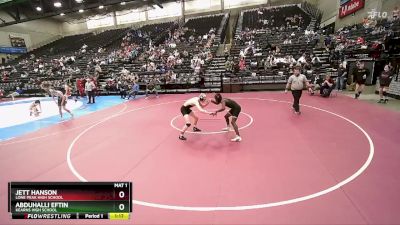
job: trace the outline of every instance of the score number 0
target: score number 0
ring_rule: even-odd
[[[118,195],[119,197],[119,198],[123,199],[125,196],[125,192],[124,191],[120,191]],[[122,204],[119,204],[119,208],[122,212],[123,211],[125,207],[124,204],[120,203]]]

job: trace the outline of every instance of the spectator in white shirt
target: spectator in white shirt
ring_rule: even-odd
[[[306,62],[306,57],[304,53],[297,61],[298,63],[305,64]]]
[[[312,56],[312,61],[311,62],[314,66],[319,67],[321,66],[321,61],[319,57],[318,56],[314,56],[313,58]]]
[[[102,70],[99,64],[96,64],[95,69],[95,73],[101,73],[102,71]]]
[[[289,39],[285,39],[286,40],[282,43],[285,45],[290,44],[292,44],[292,41]]]
[[[294,66],[292,65],[296,64],[296,60],[294,59],[292,55],[289,55],[287,61],[287,62],[290,66]]]
[[[129,71],[125,68],[123,67],[121,71],[121,74],[124,75],[128,75],[129,73]]]

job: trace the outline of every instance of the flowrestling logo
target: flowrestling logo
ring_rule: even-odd
[[[364,0],[351,0],[346,3],[340,6],[339,11],[339,17],[342,18],[359,10],[363,8],[365,4]]]
[[[377,18],[379,19],[383,18],[387,18],[388,14],[387,12],[379,12],[375,10],[377,9],[372,9],[372,10],[368,12],[368,17],[369,19],[373,19]]]

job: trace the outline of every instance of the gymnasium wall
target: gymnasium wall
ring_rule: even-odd
[[[4,27],[0,27],[0,46],[10,47],[11,45],[9,37],[10,34],[19,37],[24,37],[27,48],[30,49],[43,43],[47,43],[60,37],[61,35],[60,23],[54,20],[50,19],[39,19],[41,20],[36,20]],[[0,18],[10,22],[12,19],[9,15],[4,12],[0,11]]]
[[[73,23],[71,22],[63,22],[60,27],[63,35],[72,35],[81,33],[85,33],[89,31],[88,30],[86,23],[82,22],[78,23],[78,22]]]
[[[232,9],[240,8],[245,7],[256,7],[260,5],[265,5],[271,1],[276,4],[280,4],[299,3],[303,0],[241,0],[186,0],[184,8],[184,14],[187,18],[199,15],[210,13],[218,13],[224,11],[228,11]],[[92,32],[96,30],[112,29],[118,27],[122,27],[119,25],[110,27],[106,27],[101,29],[88,29],[85,21],[80,22],[70,23],[62,23],[61,28],[63,35],[68,35],[82,33]],[[138,26],[145,24],[166,21],[176,20],[179,18],[175,16],[159,19],[147,19],[146,21],[134,22],[129,25]],[[175,7],[177,9],[181,9],[180,3],[179,6]],[[146,18],[150,17],[148,11]],[[143,12],[147,10],[142,9]],[[170,3],[166,3],[165,5]]]
[[[316,0],[315,4],[316,4],[319,9],[323,12],[323,16],[321,22],[325,22],[327,20],[331,19],[332,17],[336,17],[336,16],[338,13],[339,4],[339,0]]]
[[[389,16],[390,15],[391,15],[393,10],[396,6],[400,8],[400,1],[396,0],[382,0],[382,12],[387,12]]]
[[[185,1],[185,15],[195,14],[213,11],[217,11],[222,9],[221,0],[194,0],[190,1]]]
[[[62,23],[60,27],[62,31],[62,35],[65,36],[79,34],[91,32],[101,32],[106,30],[117,29],[127,27],[140,27],[147,24],[163,23],[172,21],[176,21],[180,18],[178,17],[171,17],[167,18],[159,19],[139,22],[127,24],[118,25],[116,26],[106,27],[94,29],[88,29],[86,24],[85,22],[77,23],[65,23],[67,22]]]
[[[396,0],[365,0],[365,4],[364,8],[354,13],[354,15],[349,15],[343,18],[340,18],[337,16],[339,11],[339,0],[315,0],[317,5],[323,12],[322,24],[327,21],[326,25],[333,21],[336,21],[336,29],[342,28],[342,27],[355,24],[361,22],[363,18],[368,17],[370,11],[374,9],[379,12],[387,12],[388,16],[391,16],[392,11],[395,6],[400,6],[400,1]]]
[[[338,18],[336,22],[336,28],[340,28],[346,26],[361,23],[364,18],[369,16],[368,15],[368,11],[369,12],[374,9],[378,10],[376,11],[381,11],[382,4],[382,0],[377,0],[379,1],[373,0],[365,0],[365,4],[364,8],[356,12],[355,13],[353,17],[353,15],[349,15],[343,18]],[[339,7],[339,3],[337,0],[338,4],[338,8]],[[339,10],[337,7],[337,11]]]

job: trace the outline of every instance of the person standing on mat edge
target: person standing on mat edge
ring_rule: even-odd
[[[370,72],[368,69],[364,68],[364,63],[360,61],[357,61],[356,65],[356,69],[355,67],[352,72],[353,78],[353,83],[357,84],[356,85],[355,92],[355,99],[358,99],[365,87],[365,83],[367,78],[370,73]]]
[[[300,107],[299,103],[302,93],[302,91],[306,85],[307,88],[310,88],[311,86],[308,81],[305,75],[301,74],[300,73],[301,66],[296,65],[293,69],[293,73],[295,73],[289,77],[288,82],[286,86],[285,93],[287,93],[290,87],[294,100],[293,104],[292,106],[296,114],[299,115],[300,113]]]
[[[85,91],[86,91],[88,96],[88,100],[87,104],[91,104],[95,103],[95,98],[94,93],[95,85],[92,79],[87,79],[87,82],[85,84]]]
[[[191,109],[195,105],[199,111],[211,115],[212,113],[204,109],[209,103],[205,94],[201,93],[198,97],[194,97],[190,99],[189,99],[182,105],[180,110],[185,120],[185,124],[180,133],[179,138],[181,140],[186,140],[186,136],[185,138],[184,135],[187,130],[191,125],[191,117],[194,121],[193,122],[193,130],[194,132],[198,132],[202,131],[197,127],[198,118]]]
[[[389,88],[392,78],[393,74],[389,65],[385,65],[384,70],[381,74],[379,78],[379,82],[380,86],[379,90],[380,100],[377,102],[380,103],[387,103],[389,99],[388,99],[387,95],[387,91]]]
[[[229,131],[230,127],[230,125],[229,118],[232,117],[231,123],[236,135],[235,138],[231,139],[231,141],[235,142],[239,142],[243,139],[240,136],[238,127],[236,123],[236,122],[241,111],[241,107],[238,103],[233,100],[226,98],[222,98],[221,94],[217,93],[211,101],[212,103],[217,104],[215,105],[221,104],[221,109],[218,110],[211,114],[216,116],[218,112],[220,112],[224,111],[226,106],[227,107],[231,109],[226,113],[225,117],[224,115],[226,121],[227,127],[222,130],[224,131]]]
[[[51,83],[44,82],[40,85],[41,87],[41,88],[47,92],[53,99],[53,101],[55,97],[57,97],[57,101],[56,102],[58,106],[60,117],[63,118],[62,108],[63,109],[70,114],[72,119],[74,117],[73,113],[68,109],[66,108],[67,100],[66,96],[60,91],[58,90],[53,89],[50,84]]]

